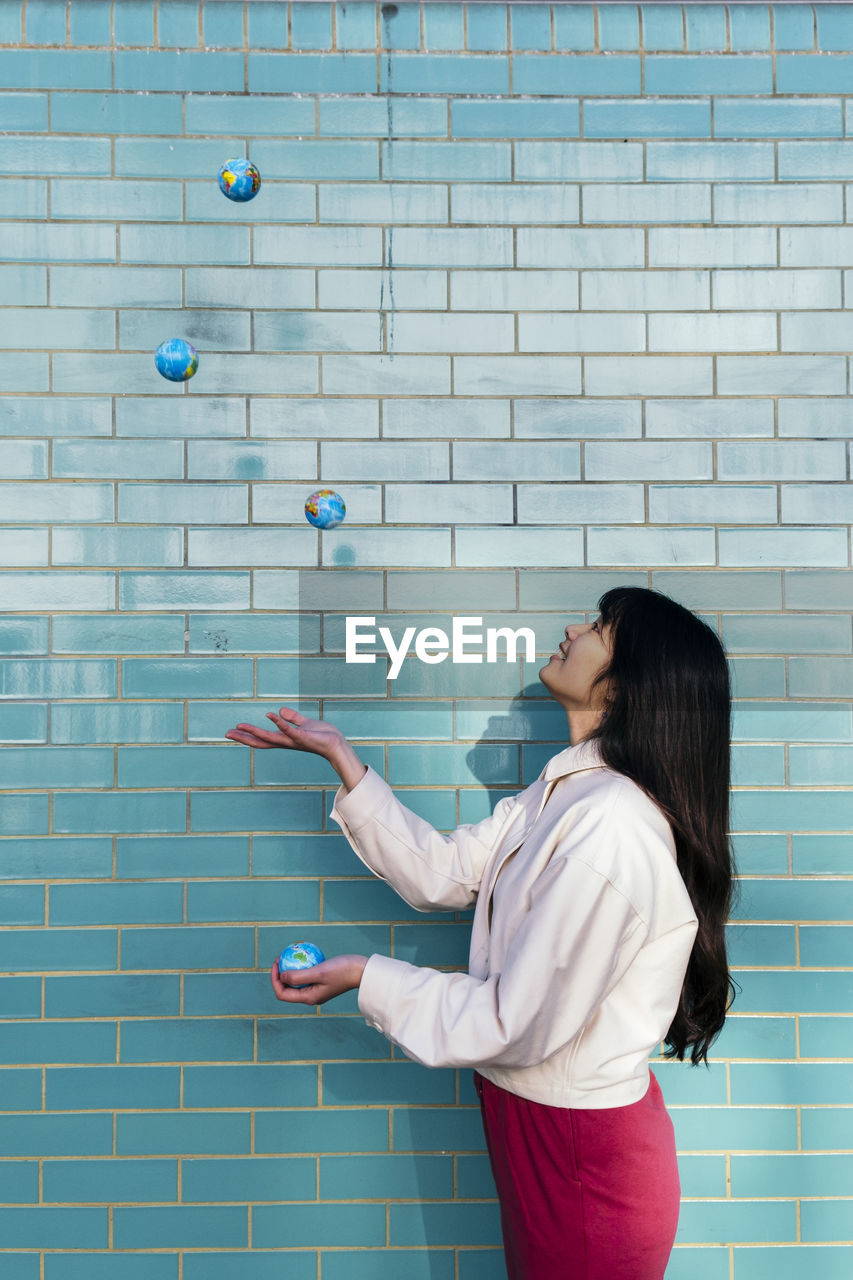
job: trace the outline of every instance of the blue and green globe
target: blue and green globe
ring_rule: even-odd
[[[346,514],[346,505],[341,496],[332,489],[321,489],[311,494],[306,501],[304,510],[306,517],[311,524],[321,529],[330,529],[342,524]]]
[[[191,344],[180,338],[172,338],[160,344],[155,351],[155,364],[158,371],[164,378],[174,382],[185,381],[194,375],[198,367],[198,353]]]
[[[317,947],[309,942],[298,942],[289,945],[283,950],[278,959],[278,965],[279,973],[287,971],[307,969],[324,961],[325,957],[323,952]],[[303,984],[294,988],[302,989],[311,984]]]
[[[238,202],[246,202],[256,197],[261,185],[261,175],[256,166],[244,158],[235,158],[226,162],[219,172],[218,179],[220,189],[231,200]]]

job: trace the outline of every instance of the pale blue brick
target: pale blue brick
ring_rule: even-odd
[[[509,142],[491,143],[476,141],[454,141],[436,142],[403,140],[398,142],[382,142],[382,172],[385,179],[437,180],[506,181],[511,177],[511,150]]]
[[[790,781],[792,786],[850,786],[853,782],[853,750],[835,744],[827,748],[818,748],[813,746],[800,748],[793,746],[789,748]]]
[[[692,180],[748,180],[773,179],[775,175],[775,148],[772,142],[659,142],[652,140],[647,145],[647,176],[649,180],[666,180],[683,181],[685,173],[690,173]]]
[[[263,200],[254,201],[250,204],[224,201],[217,185],[206,182],[193,182],[186,187],[185,221],[227,222],[242,224],[264,222],[276,222],[281,223],[314,221],[316,206],[316,195],[314,185],[293,183],[288,185],[286,201],[276,197],[276,185],[281,193],[281,186],[267,183]]]
[[[418,10],[410,6],[380,6],[379,44],[382,49],[400,48],[405,49],[418,49],[420,45],[420,15]]]
[[[314,305],[314,271],[270,268],[254,269],[198,267],[185,269],[187,306],[192,307],[246,307],[249,303],[256,308],[280,308],[285,302],[295,308],[307,308]]]
[[[114,55],[114,89],[134,90],[238,92],[244,92],[244,59],[241,53],[216,53],[205,51],[159,51],[147,50],[140,52],[118,50]],[[198,43],[197,33],[194,43]]]
[[[24,492],[20,485],[0,484],[0,500],[6,521],[48,522],[52,523],[95,519],[110,520],[114,519],[114,508],[112,486],[107,484],[70,485],[31,483]]]
[[[199,7],[194,0],[161,0],[158,9],[158,38],[160,46],[197,47],[199,42]]]
[[[596,314],[590,311],[577,315],[556,316],[546,313],[520,316],[518,322],[518,351],[569,352],[636,352],[646,350],[645,321],[641,315],[628,315]]]
[[[648,350],[653,351],[736,351],[753,350],[776,351],[778,345],[776,317],[774,313],[748,313],[744,315],[673,312],[669,314],[650,315],[648,323]]]
[[[183,623],[179,617],[166,615],[151,616],[143,620],[117,615],[113,617],[76,615],[54,617],[52,628],[52,648],[55,653],[79,654],[84,653],[139,653],[143,652],[166,653],[184,653]]]
[[[5,296],[12,297],[22,306],[43,306],[46,301],[46,271],[45,267],[20,265],[15,264],[10,266],[0,266],[0,288]],[[4,406],[0,406],[0,420],[2,420]],[[4,427],[0,425],[0,431]]]
[[[430,266],[438,259],[449,267],[478,266],[512,266],[512,233],[509,229],[449,228],[421,229],[404,227],[396,231],[394,237],[394,260],[397,265]]]
[[[790,49],[815,49],[815,23],[813,11],[810,7],[786,5],[771,6],[773,16],[774,36],[774,45],[777,50]]]
[[[114,313],[107,311],[70,309],[60,311],[38,308],[19,308],[9,307],[4,314],[11,329],[0,336],[0,346],[90,349],[112,349],[114,345]]]
[[[30,132],[45,131],[48,126],[47,111],[48,99],[45,93],[0,93],[0,119],[4,132]]]
[[[288,39],[287,4],[276,0],[273,2],[260,4],[250,4],[248,8],[248,35],[250,47],[260,49],[279,49],[287,47]]]
[[[581,276],[583,308],[594,311],[627,310],[646,311],[707,309],[710,304],[710,273],[703,271],[642,271],[609,271],[584,271]]]
[[[642,267],[644,263],[644,243],[642,229],[565,229],[547,228],[535,230],[521,227],[516,233],[517,249],[517,265],[521,267]]]
[[[502,566],[535,567],[546,565],[584,564],[583,535],[581,528],[562,526],[544,526],[526,529],[499,527],[476,529],[457,529],[455,536],[455,563],[459,566]]]
[[[849,9],[845,6],[836,8],[823,3],[813,6],[817,21],[817,49],[825,51],[848,50],[850,46],[851,28]]]
[[[0,435],[39,436],[72,434],[96,436],[109,435],[111,430],[109,399],[65,399],[58,397],[44,398],[36,396],[17,397],[5,396],[0,402]]]
[[[325,3],[301,3],[296,0],[290,5],[292,37],[292,48],[297,49],[331,49],[331,17],[332,5]]]
[[[25,179],[18,179],[11,183],[7,183],[0,187],[0,218],[45,218],[47,210],[47,182]]]
[[[335,5],[336,42],[338,49],[373,49],[376,43],[377,35],[376,12],[373,4],[348,2]],[[440,24],[441,12],[433,16],[433,11],[427,10],[427,16],[432,19],[432,29],[436,30]],[[452,41],[448,47],[462,48],[461,14],[459,14],[459,30],[458,43]],[[440,8],[452,8],[449,4]],[[437,44],[432,47],[443,47]]]
[[[669,230],[650,228],[649,233],[649,266],[688,266],[706,267],[717,266],[776,266],[776,231],[771,228],[706,229],[702,228],[676,228]]]
[[[115,41],[117,45],[154,45],[154,6],[151,0],[123,0],[114,16]]]
[[[7,44],[20,44],[23,38],[22,7],[14,4],[5,5],[0,13],[0,43]]]
[[[76,88],[89,89],[109,89],[111,84],[110,52],[87,52],[59,49],[0,50],[0,80],[5,88],[42,89]]]
[[[643,523],[645,518],[642,485],[613,484],[577,485],[567,484],[531,485],[519,484],[517,491],[517,519],[519,524],[549,524],[563,520],[566,524],[591,522],[606,520],[616,523]]]
[[[38,479],[47,476],[47,444],[43,441],[34,441],[5,440],[0,442],[0,472],[7,478],[25,478]]]
[[[640,187],[616,185],[596,185],[583,188],[583,216],[585,222],[635,222],[646,223],[663,222],[670,223],[711,221],[711,204],[710,187],[700,184],[691,183],[678,186],[670,184],[645,184]]]
[[[484,55],[473,53],[462,56],[434,54],[387,54],[381,59],[379,69],[379,92],[450,94],[506,94],[509,87],[509,59],[504,56]],[[375,91],[375,70],[372,76],[373,82],[366,91]]]
[[[849,173],[849,162],[853,144],[844,141],[820,142],[783,142],[778,143],[779,157],[779,180],[825,179],[835,177],[846,177]]]
[[[550,186],[514,184],[510,185],[452,185],[451,190],[451,219],[456,222],[471,223],[566,223],[579,221],[579,187],[568,183]]]
[[[293,392],[312,393],[318,390],[318,360],[311,355],[210,354],[204,356],[204,382],[197,390],[225,395],[278,394],[284,384]]]
[[[710,445],[694,443],[678,444],[630,443],[607,444],[589,442],[585,449],[585,476],[586,480],[645,479],[711,479],[713,472],[712,451]]]
[[[298,58],[281,54],[249,53],[248,58],[249,90],[253,93],[370,93],[376,91],[376,58],[374,54],[301,53]],[[243,91],[241,69],[241,82],[239,86],[221,83],[210,88]],[[397,83],[395,77],[395,89],[406,89],[405,85]]]
[[[821,310],[836,308],[840,305],[840,272],[827,270],[791,270],[777,269],[767,270],[738,270],[715,271],[712,278],[714,306],[724,310],[744,310],[759,309],[790,310],[795,308]],[[802,402],[803,411],[809,410],[808,402]]]
[[[501,311],[563,311],[576,309],[578,304],[578,272],[556,270],[550,272],[514,270],[485,271],[467,270],[450,273],[451,308],[464,311],[492,310]]]
[[[849,93],[853,78],[853,54],[836,54],[831,58],[818,54],[776,54],[776,93]]]
[[[186,133],[222,134],[232,138],[236,135],[272,135],[278,137],[292,135],[314,134],[314,109],[311,100],[269,95],[254,99],[249,96],[217,94],[188,94],[186,98]],[[217,4],[209,7],[219,10],[221,6]]]
[[[306,649],[319,651],[320,645],[319,617],[307,618],[293,615],[275,616],[260,615],[244,617],[238,614],[225,614],[217,616],[190,617],[190,652],[225,652],[272,653],[294,652]]]
[[[15,617],[0,621],[0,651],[5,654],[32,654],[47,653],[47,641],[48,619],[39,617]]]
[[[837,267],[853,265],[853,227],[788,227],[780,230],[780,265],[793,267]]]
[[[319,221],[343,223],[352,222],[385,222],[393,224],[411,222],[423,223],[447,221],[447,193],[445,187],[436,185],[395,183],[371,184],[323,184],[319,190]]]
[[[453,452],[453,474],[455,480],[478,480],[491,479],[520,480],[537,480],[541,478],[541,465],[526,446],[512,443],[500,444],[456,443]],[[580,479],[580,447],[576,444],[551,444],[549,451],[553,473],[563,480]]]
[[[772,100],[721,97],[716,100],[714,111],[714,132],[717,137],[842,137],[843,127],[841,98],[829,98],[813,101],[806,99]]]
[[[517,54],[513,60],[513,92],[517,94],[550,95],[566,96],[570,94],[591,95],[634,95],[641,92],[640,57],[615,54],[594,55],[582,58],[561,55]],[[692,85],[681,92],[697,92]],[[499,88],[482,92],[502,92]]]
[[[298,179],[333,178],[337,180],[378,178],[379,174],[379,153],[375,141],[320,139],[309,138],[300,140],[280,142],[262,138],[253,142],[252,157],[266,178]]]
[[[426,524],[496,524],[512,522],[513,514],[512,490],[510,486],[495,484],[484,485],[466,484],[462,486],[433,482],[428,485],[385,485],[385,518],[387,522],[405,524],[411,521],[413,511],[418,510]]]
[[[38,575],[8,573],[4,574],[4,604],[8,610],[25,610],[33,608],[106,610],[114,608],[115,592],[112,574],[95,572],[89,573],[42,572]]]
[[[551,12],[548,4],[536,4],[534,5],[510,5],[511,43],[513,49],[551,50]]]
[[[245,400],[227,396],[182,398],[162,400],[154,396],[142,398],[123,396],[116,402],[116,432],[118,436],[204,436],[209,437],[246,435],[246,409]]]
[[[329,270],[318,271],[318,293],[320,309],[399,310],[431,308],[445,310],[447,303],[447,277],[444,271],[423,269],[375,270],[366,269],[350,270]],[[313,305],[313,280],[306,305]]]
[[[132,391],[149,392],[157,386],[157,390],[166,389],[176,396],[182,393],[178,384],[165,383],[157,373],[151,355],[100,353],[96,355],[56,353],[52,359],[54,389],[61,392],[122,395]]]
[[[827,223],[843,221],[843,201],[841,187],[836,185],[798,183],[794,186],[746,185],[729,186],[721,184],[715,188],[714,220],[719,223],[735,222],[742,223]]]
[[[242,227],[170,226],[159,226],[155,229],[139,225],[122,225],[121,238],[122,261],[126,263],[152,263],[159,266],[165,263],[206,263],[211,260],[226,264],[249,264],[249,229]]]
[[[205,3],[202,10],[203,16],[203,43],[205,47],[220,47],[242,48],[244,43],[243,4],[233,3]]]
[[[51,217],[74,219],[81,217],[108,220],[127,219],[131,221],[179,221],[182,217],[182,198],[180,184],[154,181],[136,182],[106,180],[95,182],[70,179],[62,179],[51,182]]]
[[[32,45],[64,45],[66,41],[66,5],[64,0],[30,0],[26,13],[26,42]]]
[[[8,223],[3,228],[3,245],[0,255],[5,260],[36,261],[54,261],[109,262],[115,261],[116,253],[114,229],[94,224],[77,223],[74,227],[47,224],[23,223]]]
[[[849,486],[845,484],[817,485],[785,485],[781,486],[782,512],[781,518],[783,523],[815,524],[850,524],[853,520],[853,505]]]
[[[490,3],[478,5],[467,10],[467,49],[474,50],[502,51],[507,49],[507,23],[508,11],[505,5]]]
[[[275,530],[241,529],[236,530],[202,529],[189,531],[187,561],[189,567],[277,565],[283,564],[313,566],[317,558],[316,536],[309,527],[302,529]],[[281,507],[279,502],[275,515],[281,519]],[[264,519],[261,511],[255,519]]]
[[[851,323],[853,316],[850,312],[826,311],[827,312],[781,313],[781,350],[786,351],[806,351],[815,352],[830,351],[841,352],[849,350],[853,329]]]
[[[848,437],[851,433],[850,406],[847,399],[829,400],[815,397],[807,399],[779,400],[779,435],[783,437],[819,437],[824,438],[836,436]]]
[[[179,442],[95,441],[90,442],[56,439],[53,446],[53,478],[126,478],[181,479],[183,475],[183,449]]]
[[[555,5],[552,10],[553,17],[555,49],[579,51],[592,51],[595,47],[594,12],[592,5],[586,4],[572,4],[568,5]]]
[[[484,395],[581,394],[580,358],[576,357],[538,357],[523,355],[512,355],[503,357],[486,357],[460,356],[454,357],[454,394],[471,395]]]
[[[192,139],[119,138],[115,142],[115,168],[117,175],[144,178],[175,178],[209,177],[210,172],[217,173],[223,162],[223,150],[226,157],[244,154],[244,143],[230,139],[222,143]]]
[[[190,443],[187,450],[188,466],[187,474],[189,479],[254,479],[263,480],[290,479],[296,476],[316,477],[316,448],[313,444],[295,445],[290,443],[210,442],[202,443]]]
[[[258,227],[255,234],[254,259],[256,263],[307,265],[319,264],[378,265],[382,262],[382,233],[379,227],[309,228],[289,228]],[[213,232],[220,233],[220,228],[209,228]]]
[[[174,484],[167,485],[119,484],[118,489],[118,519],[132,523],[208,523],[213,512],[221,524],[243,524],[247,519],[247,486],[237,484],[225,484],[217,486]]]
[[[739,443],[729,442],[719,444],[717,451],[718,475],[720,479],[739,480],[840,480],[845,478],[844,445],[840,442],[826,442],[802,444],[790,443]]]
[[[770,9],[766,6],[754,6],[746,4],[729,5],[730,35],[730,48],[734,51],[770,50]]]
[[[49,371],[47,365],[48,358],[46,354],[31,353],[27,354],[17,353],[10,355],[0,352],[0,390],[16,392],[31,391],[47,391],[49,387]]]
[[[46,566],[48,562],[47,529],[26,529],[17,527],[9,530],[0,530],[0,563],[4,566],[25,567]]]
[[[354,136],[423,135],[447,136],[447,107],[443,101],[416,97],[408,98],[340,98],[318,99],[319,117],[318,132],[322,135]]]
[[[183,535],[181,529],[140,529],[87,526],[54,530],[52,545],[53,563],[57,565],[101,565],[153,567],[180,566],[183,562]]]
[[[118,793],[82,792],[60,793],[54,797],[53,827],[55,831],[61,833],[157,832],[182,831],[186,829],[186,795],[181,792]],[[67,1016],[72,1012],[69,1007],[62,1010]]]
[[[469,138],[487,137],[512,138],[546,137],[563,138],[577,136],[579,132],[579,104],[577,99],[568,98],[564,100],[552,100],[545,104],[534,101],[491,100],[451,99],[451,132],[454,137]],[[421,99],[422,108],[430,104]]]
[[[846,532],[841,529],[811,527],[752,531],[747,542],[740,530],[720,530],[720,565],[760,566],[766,564],[785,566],[843,566],[847,564]]]
[[[828,573],[800,572],[794,571],[785,575],[786,579],[786,600],[790,608],[823,608],[828,593],[838,600],[841,607],[849,608],[853,602],[853,583],[846,574]]]
[[[844,358],[840,356],[720,356],[717,360],[717,394],[726,395],[743,393],[756,395],[805,394],[842,395],[846,389]]]
[[[711,120],[710,103],[685,99],[672,101],[591,100],[584,104],[584,134],[586,138],[610,137],[709,137],[711,132]]]
[[[772,58],[758,55],[716,55],[712,54],[662,57],[653,54],[645,56],[645,93],[659,95],[708,94],[737,93],[741,94],[772,93]],[[790,92],[779,85],[779,92]]]
[[[164,307],[181,305],[181,278],[179,269],[105,267],[72,267],[54,266],[51,272],[51,302],[54,307],[72,307],[84,298],[90,305],[108,307],[125,306]],[[58,216],[54,207],[53,216]]]
[[[250,316],[249,311],[192,309],[186,312],[147,308],[119,312],[119,347],[123,349],[153,351],[167,333],[179,333],[199,350],[249,351],[250,345]]]
[[[328,355],[323,359],[323,383],[325,392],[335,395],[344,394],[358,394],[447,395],[450,390],[450,359],[443,356],[415,356],[391,357],[379,355]],[[462,389],[457,385],[457,393]]]
[[[474,398],[466,399],[460,397],[452,399],[424,399],[386,400],[383,406],[383,435],[387,438],[418,438],[422,436],[453,439],[480,438],[507,438],[510,433],[509,402],[493,400],[486,402]]]
[[[521,141],[515,144],[515,180],[542,180],[563,181],[569,173],[574,181],[643,181],[643,149],[639,143],[615,143],[603,141],[568,142],[533,142]]]
[[[664,356],[650,356],[630,355],[622,357],[591,356],[585,360],[585,392],[589,395],[659,395],[663,392],[682,396],[687,394],[710,395],[712,391],[712,357]]]
[[[389,336],[388,350],[410,352],[488,352],[513,351],[515,345],[513,320],[511,316],[482,314],[478,316],[468,313],[464,315],[420,313],[414,312],[397,316]]]
[[[301,399],[294,397],[284,402],[271,399],[253,400],[251,404],[251,435],[263,438],[314,437],[328,433],[335,436],[377,437],[378,433],[378,402],[365,399]]]
[[[179,134],[183,132],[181,100],[177,95],[114,94],[110,93],[92,94],[54,92],[51,96],[51,109],[54,126],[60,125],[62,132],[96,134]]]
[[[119,575],[119,605],[122,610],[195,609],[249,608],[249,573],[241,572],[175,572],[143,573],[127,572]]]
[[[687,50],[725,50],[727,45],[726,13],[719,5],[701,4],[694,7],[685,7],[684,11],[686,44]]]
[[[777,519],[777,499],[775,487],[739,486],[663,486],[649,485],[649,520],[653,523],[702,523],[739,524],[768,523],[775,524]]]

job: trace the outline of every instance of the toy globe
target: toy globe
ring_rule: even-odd
[[[198,367],[198,353],[192,345],[180,338],[172,338],[160,344],[155,351],[155,362],[158,372],[166,379],[177,382],[189,380],[196,372]]]
[[[278,959],[278,967],[279,973],[286,971],[308,969],[324,961],[325,957],[323,952],[313,944],[306,942],[298,942],[289,945],[283,950]],[[294,989],[302,989],[311,984],[302,984]]]
[[[307,500],[304,508],[306,517],[311,524],[321,529],[331,529],[341,524],[345,518],[346,506],[341,496],[332,489],[321,489],[311,494]]]
[[[226,162],[219,171],[218,180],[220,188],[229,199],[238,202],[246,202],[256,197],[261,185],[261,175],[256,166],[244,158],[236,158]]]

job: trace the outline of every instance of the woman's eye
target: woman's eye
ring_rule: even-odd
[[[599,629],[599,624],[597,620],[596,622],[592,624],[592,629],[596,631],[600,630]]]

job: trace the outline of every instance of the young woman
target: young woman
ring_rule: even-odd
[[[571,742],[522,793],[501,800],[490,817],[444,836],[404,806],[334,726],[286,708],[270,716],[275,730],[242,724],[225,736],[253,747],[301,749],[326,757],[342,779],[331,813],[359,857],[417,910],[460,910],[476,902],[468,973],[437,971],[380,955],[334,957],[312,969],[309,987],[304,971],[271,978],[281,1001],[319,1004],[355,987],[364,1018],[412,1058],[429,1066],[472,1067],[498,1194],[509,1280],[662,1280],[674,1240],[680,1197],[673,1128],[647,1058],[665,1040],[666,1056],[702,1062],[724,1022],[731,992],[724,938],[733,874],[728,833],[730,689],[726,657],[716,634],[690,611],[658,592],[625,586],[605,593],[596,622],[565,627],[565,639],[540,672],[542,684],[567,713]]]

